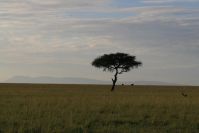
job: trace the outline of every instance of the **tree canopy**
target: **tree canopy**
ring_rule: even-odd
[[[117,76],[118,74],[122,74],[123,72],[127,72],[134,68],[136,68],[142,65],[142,62],[136,61],[136,57],[125,53],[119,53],[119,52],[117,53],[105,54],[102,56],[97,57],[92,63],[92,65],[98,68],[102,68],[104,72],[105,71],[115,72],[114,79],[112,79],[113,83],[112,90],[114,90],[115,84],[117,81]]]
[[[104,71],[108,71],[112,72],[116,69],[120,70],[119,71],[119,74],[122,74],[123,72],[127,72],[134,68],[136,68],[142,65],[142,63],[138,61],[134,60],[137,58],[134,56],[132,56],[128,54],[122,53],[113,53],[111,54],[104,54],[104,55],[97,58],[92,62],[92,65],[98,68],[103,68]]]

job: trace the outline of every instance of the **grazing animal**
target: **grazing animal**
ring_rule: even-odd
[[[131,86],[134,86],[134,84],[131,84]]]
[[[181,94],[183,97],[187,97],[188,95],[183,92],[181,92]]]
[[[188,93],[187,95],[183,90],[182,88],[181,91],[180,91],[182,96],[184,97],[188,97]]]

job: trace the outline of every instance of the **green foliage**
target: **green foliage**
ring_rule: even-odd
[[[189,94],[186,98],[181,95],[181,87],[147,86],[118,86],[118,90],[114,93],[109,92],[110,86],[84,85],[46,85],[0,84],[0,133],[132,133],[136,132],[141,133],[199,133],[199,92],[198,87],[185,87],[184,93]]]

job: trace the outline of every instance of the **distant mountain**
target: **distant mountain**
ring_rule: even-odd
[[[17,76],[13,77],[3,82],[8,83],[44,83],[61,84],[109,84],[109,82],[92,79],[82,78],[63,77],[49,77],[45,76],[39,77],[34,77],[20,76]]]
[[[177,85],[179,84],[165,82],[157,81],[135,81],[134,83],[137,85]]]
[[[18,76],[15,76],[3,82],[6,83],[44,83],[61,84],[112,84],[112,82],[110,81],[94,80],[96,79],[81,78],[63,77],[50,77],[46,76],[38,77]],[[139,85],[178,85],[176,84],[164,82],[154,81],[131,81],[133,82],[129,81],[118,81],[117,85],[118,84],[124,84],[128,85],[132,84]]]

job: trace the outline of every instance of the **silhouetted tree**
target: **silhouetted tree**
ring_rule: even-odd
[[[134,68],[136,68],[142,65],[142,62],[136,61],[136,57],[125,53],[112,53],[110,54],[104,54],[104,55],[97,58],[92,62],[92,65],[98,68],[102,68],[104,72],[105,71],[115,72],[114,78],[112,80],[113,84],[111,90],[112,92],[115,88],[115,86],[118,79],[118,74],[123,74],[121,73],[127,72]]]

